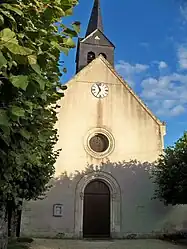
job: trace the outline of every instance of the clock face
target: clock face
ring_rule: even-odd
[[[92,85],[91,90],[92,93],[95,97],[99,98],[103,98],[107,96],[108,94],[108,90],[109,92],[108,86],[103,83],[96,83]]]

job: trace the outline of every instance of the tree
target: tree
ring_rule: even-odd
[[[157,188],[155,192],[155,198],[159,198],[162,201],[167,205],[170,204],[174,205],[179,204],[187,204],[187,199],[186,195],[187,191],[187,132],[185,132],[183,136],[176,142],[174,146],[166,148],[163,155],[161,155],[155,168],[153,172],[154,181],[157,185]]]
[[[54,150],[54,146],[57,140],[57,132],[53,126],[57,120],[56,113],[57,101],[61,98],[66,87],[60,84],[60,77],[62,73],[59,67],[63,66],[58,63],[60,52],[67,54],[70,48],[74,48],[75,45],[72,38],[78,35],[80,24],[77,22],[73,23],[71,28],[66,27],[61,21],[61,17],[72,15],[73,7],[77,4],[77,0],[10,0],[0,4],[0,165],[1,163],[0,174],[1,178],[0,185],[0,198],[1,203],[7,203],[9,207],[15,207],[21,200],[25,200],[35,199],[43,193],[47,188],[47,184],[54,174],[54,164],[59,152]],[[59,33],[59,26],[61,30]]]

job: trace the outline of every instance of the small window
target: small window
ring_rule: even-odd
[[[103,134],[100,133],[96,134],[90,139],[89,143],[90,147],[94,152],[101,153],[107,150],[109,146],[109,142],[108,138]]]
[[[95,53],[93,52],[88,52],[87,59],[87,64],[88,64],[95,59]]]
[[[105,53],[101,53],[98,55],[102,55],[106,60],[107,58],[107,57]]]

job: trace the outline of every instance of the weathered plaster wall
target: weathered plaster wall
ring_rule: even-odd
[[[65,97],[60,102],[60,109],[57,127],[59,130],[59,141],[57,146],[62,149],[56,165],[56,176],[65,170],[69,173],[83,169],[88,164],[99,164],[108,161],[114,162],[135,159],[142,161],[155,161],[162,150],[163,142],[162,128],[140,104],[130,92],[104,63],[101,58],[98,58],[86,68],[81,71],[74,79],[68,83],[68,88],[65,93]],[[107,157],[99,160],[92,157],[87,153],[84,147],[84,141],[89,131],[96,127],[101,127],[106,129],[113,135],[115,142],[114,151]],[[91,92],[91,85],[97,82],[103,82],[109,86],[109,93],[107,97],[102,99],[95,98]]]
[[[115,228],[112,232],[113,236],[122,238],[130,234],[134,234],[142,236],[148,235],[149,236],[170,232],[186,227],[187,208],[186,206],[166,207],[163,204],[156,200],[152,200],[154,187],[149,177],[150,175],[149,171],[150,169],[149,165],[134,164],[130,163],[126,164],[121,163],[114,165],[112,164],[102,165],[102,171],[96,171],[96,174],[102,176],[104,171],[112,175],[110,176],[114,178],[120,187],[120,197],[121,201],[120,205],[121,209],[115,209],[121,214],[116,214],[117,217],[121,217],[119,224],[115,224],[114,228],[120,226],[120,232],[115,234]],[[80,201],[82,197],[81,194],[76,197],[76,188],[77,184],[83,175],[79,174],[72,179],[64,177],[54,182],[54,187],[48,194],[46,200],[36,201],[26,203],[23,211],[22,226],[21,234],[25,236],[46,237],[66,237],[70,238],[76,236],[75,231],[75,218],[79,210],[76,209],[76,202]],[[57,203],[63,203],[63,217],[53,217],[53,204]]]
[[[72,182],[64,179],[63,181],[55,181],[54,186],[51,190],[47,195],[45,199],[41,200],[26,202],[24,205],[22,217],[21,234],[24,235],[29,235],[38,237],[43,236],[49,237],[62,236],[65,234],[71,237],[73,235],[74,225],[74,205],[75,189],[73,185],[72,187]],[[53,217],[53,205],[58,203],[63,204],[63,217]]]

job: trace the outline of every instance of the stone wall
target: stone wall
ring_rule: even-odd
[[[110,221],[111,227],[111,236],[114,238],[127,238],[131,237],[142,238],[154,238],[164,234],[170,234],[187,228],[187,205],[170,206],[165,207],[163,203],[152,199],[155,187],[150,178],[151,170],[151,166],[147,163],[143,164],[133,162],[123,163],[105,164],[96,170],[91,166],[83,173],[78,174],[71,178],[65,175],[58,179],[54,180],[53,187],[47,194],[44,200],[31,201],[24,203],[21,224],[21,236],[32,237],[70,238],[82,238],[83,226],[83,215],[84,187],[93,179],[101,179],[109,186],[111,194],[111,201],[110,205],[111,211]],[[62,206],[62,213],[57,216],[53,214],[54,203]]]
[[[7,222],[5,218],[5,212],[4,210],[0,212],[0,249],[5,249],[7,248],[8,238],[8,226]]]

